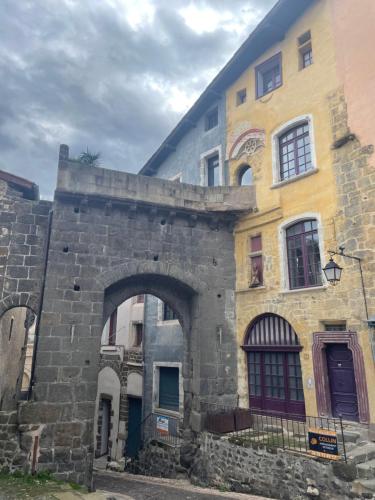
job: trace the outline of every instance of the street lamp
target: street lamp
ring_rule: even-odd
[[[363,295],[367,321],[369,322],[368,309],[364,282],[362,269],[361,262],[362,259],[358,257],[350,255],[344,253],[345,248],[341,246],[339,248],[339,252],[333,251],[328,251],[330,257],[329,261],[323,269],[323,271],[328,282],[334,286],[340,281],[342,272],[343,269],[333,260],[333,255],[336,255],[355,260],[358,262],[361,279],[361,282]]]
[[[333,260],[332,256],[331,256],[329,261],[323,269],[324,274],[328,282],[334,286],[339,282],[341,278],[342,268]]]

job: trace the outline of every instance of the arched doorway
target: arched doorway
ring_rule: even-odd
[[[255,319],[250,325],[247,331],[243,348],[247,354],[249,397],[250,407],[271,415],[292,416],[301,418],[305,416],[305,409],[300,358],[299,353],[302,349],[296,333],[290,324],[283,318],[274,314],[264,314]]]

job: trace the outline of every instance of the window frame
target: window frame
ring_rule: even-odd
[[[219,123],[219,107],[217,104],[214,106],[205,113],[204,118],[204,132],[208,132],[218,127]],[[216,122],[213,126],[209,126],[210,119],[213,115],[215,113],[216,115]]]
[[[178,319],[166,320],[162,319],[164,318],[164,302],[161,298],[157,298],[157,326],[180,326],[180,323]]]
[[[184,413],[184,403],[183,405],[184,397],[183,383],[182,368],[182,362],[153,362],[153,387],[152,404],[152,408],[155,413],[182,417]],[[160,372],[160,368],[178,368],[179,372],[179,407],[178,411],[161,408],[160,409],[159,402]]]
[[[289,286],[290,290],[295,290],[303,288],[311,288],[321,286],[323,282],[322,277],[322,270],[319,243],[318,223],[316,219],[306,219],[302,221],[298,221],[293,224],[288,226],[285,230],[285,234],[287,250],[287,259],[289,282]],[[302,259],[303,267],[303,272],[304,284],[299,286],[292,286],[292,276],[289,256],[289,252],[288,243],[294,240],[300,240],[301,244]],[[321,269],[319,274],[320,276],[320,283],[314,284],[309,283],[308,267],[307,242],[307,237],[312,235],[316,235],[318,240],[319,260]],[[288,230],[294,227],[299,225],[303,225],[308,222],[316,222],[316,228],[307,231],[303,227],[303,231],[297,234],[293,235],[288,235]],[[318,278],[318,274],[314,277]]]
[[[247,100],[247,91],[246,87],[244,87],[236,92],[236,105],[237,107],[243,105]]]
[[[224,185],[224,171],[223,160],[222,149],[221,145],[218,145],[204,152],[200,156],[200,165],[199,163],[200,171],[200,182],[201,186],[208,187],[208,159],[214,157],[212,156],[218,155],[219,159],[219,184],[217,187]]]
[[[258,99],[270,93],[275,91],[283,85],[282,64],[282,52],[280,51],[265,61],[259,64],[255,68],[255,89],[256,93],[255,98]],[[275,85],[272,89],[265,92],[264,89],[264,74],[269,72],[278,65],[280,69],[280,80],[279,84]]]
[[[311,114],[305,114],[294,118],[284,123],[274,130],[271,135],[272,151],[272,159],[273,181],[271,188],[277,188],[311,175],[318,172],[315,144],[314,126],[313,117]],[[280,138],[290,130],[299,126],[306,122],[309,129],[311,164],[311,168],[306,171],[285,179],[281,179],[281,172],[280,151],[279,142]]]
[[[280,281],[281,293],[296,293],[306,291],[323,290],[327,289],[328,285],[323,272],[321,274],[322,285],[310,286],[300,288],[290,288],[288,258],[286,234],[286,230],[298,222],[302,222],[313,219],[317,220],[317,230],[320,256],[321,266],[322,270],[325,265],[324,236],[323,227],[320,214],[315,212],[308,212],[290,218],[284,221],[280,224],[278,229],[279,237],[280,271]]]

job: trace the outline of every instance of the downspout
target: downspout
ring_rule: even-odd
[[[46,278],[46,276],[50,244],[51,232],[53,216],[53,210],[51,210],[48,216],[48,220],[47,235],[44,252],[43,273],[42,277],[41,292],[38,311],[36,321],[34,342],[33,351],[32,361],[30,382],[27,396],[27,400],[31,400],[32,392],[35,382],[35,369],[40,327],[40,323],[43,306]]]

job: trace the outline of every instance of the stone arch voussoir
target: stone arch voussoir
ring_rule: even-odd
[[[100,282],[104,290],[115,283],[137,275],[152,274],[158,275],[174,279],[191,288],[196,293],[200,293],[207,289],[207,285],[190,271],[183,271],[180,267],[166,263],[150,261],[146,261],[139,263],[125,263],[115,267],[109,272],[105,272],[98,276],[97,281]]]

